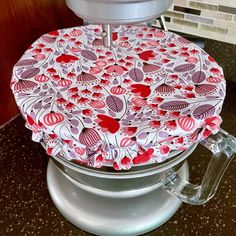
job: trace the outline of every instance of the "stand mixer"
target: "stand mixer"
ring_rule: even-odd
[[[41,143],[52,157],[49,162],[47,172],[48,188],[53,201],[64,217],[77,227],[97,235],[107,236],[140,235],[155,229],[170,219],[184,202],[194,205],[203,204],[213,197],[220,181],[236,150],[236,139],[225,131],[219,128],[221,121],[219,114],[225,93],[225,88],[222,70],[210,56],[185,39],[174,34],[145,27],[119,25],[146,22],[161,15],[172,4],[172,0],[66,0],[68,7],[77,15],[87,21],[102,24],[102,28],[96,25],[84,26],[73,29],[65,29],[48,33],[34,43],[14,68],[12,87],[18,105],[27,121],[27,125],[33,132],[33,140]],[[199,143],[211,151],[213,154],[200,186],[189,183],[189,169],[186,159],[194,150]],[[79,89],[85,88],[82,93],[90,94],[92,89],[96,89],[95,96],[100,96],[101,86],[105,88],[108,117],[105,111],[105,98],[91,101],[77,93]],[[163,125],[156,119],[149,122],[151,127],[146,133],[142,133],[142,126],[156,111]],[[135,118],[141,108],[155,109],[145,113],[144,121],[139,122],[140,130],[130,125],[137,124],[141,118]],[[31,58],[37,47],[42,47],[49,55],[43,58],[41,54],[38,61]],[[156,86],[152,92],[158,94],[154,105],[148,97],[151,93],[151,86]],[[126,39],[117,46],[112,42],[116,34]],[[151,32],[145,36],[155,35],[155,40],[147,40],[142,35],[141,30]],[[124,122],[124,133],[115,134],[119,129],[119,122]],[[120,54],[132,61],[122,66],[116,64],[117,60],[123,65],[124,61]],[[177,80],[184,84],[184,89],[175,82],[182,74],[187,78]],[[171,53],[175,55],[180,54],[179,58],[163,58]],[[154,152],[153,142],[154,138],[158,147],[156,156]],[[178,127],[187,136],[177,136]],[[196,70],[201,57],[205,65],[200,64],[200,71]],[[87,36],[80,41],[75,40],[83,34]],[[110,79],[114,85],[113,88],[107,87]],[[173,75],[168,80],[167,75],[174,72],[179,76]],[[114,160],[108,157],[111,153],[117,156]],[[93,111],[100,113],[93,119]],[[208,69],[214,76],[207,77]],[[75,108],[74,99],[76,99],[79,108]],[[130,42],[135,45],[129,52]],[[166,53],[165,43],[171,50]],[[129,42],[124,32],[129,32]],[[105,55],[115,55],[115,59],[111,56],[106,59]],[[88,68],[96,63],[100,66]],[[117,157],[125,152],[127,156]],[[152,131],[161,129],[158,134]],[[112,65],[107,67],[108,59]],[[123,79],[129,84],[125,87]],[[129,111],[128,106],[136,111]],[[116,143],[119,149],[114,150]],[[188,47],[192,49],[188,54]],[[174,97],[178,101],[171,101]],[[84,63],[79,62],[81,57]],[[78,131],[79,126],[83,131]],[[175,61],[171,65],[170,60]],[[121,119],[127,115],[127,119]],[[77,158],[78,155],[85,158]],[[127,151],[132,158],[128,157]],[[162,47],[158,48],[162,42]]]

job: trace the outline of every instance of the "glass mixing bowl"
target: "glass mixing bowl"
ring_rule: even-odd
[[[225,131],[221,130],[216,134],[210,136],[200,144],[211,150],[213,154],[210,161],[202,181],[201,185],[194,185],[188,182],[186,178],[182,178],[179,170],[183,165],[186,159],[194,150],[198,144],[196,143],[187,150],[182,152],[175,152],[171,153],[172,157],[163,163],[137,166],[127,171],[116,171],[111,167],[103,167],[100,169],[95,169],[78,165],[70,162],[59,156],[54,157],[53,160],[60,171],[67,179],[80,188],[96,195],[113,198],[128,198],[140,196],[162,187],[172,194],[178,197],[181,201],[195,205],[203,204],[213,197],[217,189],[219,183],[226,169],[233,157],[236,151],[236,139]]]

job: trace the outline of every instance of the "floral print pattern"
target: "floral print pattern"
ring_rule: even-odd
[[[26,126],[33,131],[33,141],[45,143],[47,154],[54,156],[59,154],[68,160],[93,167],[112,166],[117,170],[128,169],[136,165],[147,164],[164,161],[169,157],[169,153],[174,150],[184,150],[194,143],[204,139],[213,132],[217,132],[221,122],[220,113],[225,95],[225,82],[222,68],[205,52],[197,46],[185,39],[173,33],[143,26],[114,26],[113,41],[113,46],[109,48],[102,47],[101,26],[94,25],[58,30],[44,35],[31,45],[14,67],[11,85],[17,104],[26,120]]]

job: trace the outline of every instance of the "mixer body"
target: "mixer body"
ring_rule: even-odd
[[[148,21],[155,18],[159,16],[169,8],[174,0],[111,0],[113,1],[107,0],[66,0],[67,5],[75,14],[84,19],[88,21],[93,22],[104,24],[131,24]]]

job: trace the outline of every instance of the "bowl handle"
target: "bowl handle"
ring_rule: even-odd
[[[162,182],[163,186],[167,191],[180,198],[183,202],[188,203],[194,205],[201,205],[205,203],[211,199],[214,195],[223,176],[225,171],[233,158],[236,151],[236,138],[231,135],[224,130],[220,129],[215,135],[211,135],[205,140],[200,143],[207,148],[213,153],[202,181],[201,185],[195,185],[188,182],[182,179],[178,172],[171,171],[167,171],[163,173],[162,178]]]

